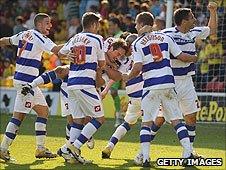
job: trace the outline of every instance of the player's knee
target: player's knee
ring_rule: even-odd
[[[49,110],[47,106],[46,106],[37,105],[33,107],[33,110],[37,113],[38,117],[48,118],[49,112]]]
[[[184,119],[185,119],[186,124],[191,125],[195,125],[196,123],[196,113],[192,113],[192,114],[185,115]]]
[[[68,115],[67,118],[68,125],[69,123],[70,125],[73,124],[73,120],[72,115]]]
[[[155,125],[157,125],[159,127],[163,125],[165,121],[164,117],[157,117],[155,120]]]
[[[95,119],[97,120],[97,121],[102,124],[105,122],[105,117],[103,116]]]
[[[14,112],[13,114],[13,118],[17,119],[21,121],[23,121],[26,116],[26,114],[22,113]]]

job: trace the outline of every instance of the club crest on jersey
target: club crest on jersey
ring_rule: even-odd
[[[101,111],[101,109],[100,105],[94,107],[95,112],[97,112]]]
[[[26,108],[31,108],[31,102],[26,102],[25,105]]]

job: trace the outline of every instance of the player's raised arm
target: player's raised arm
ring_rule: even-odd
[[[10,37],[4,37],[0,39],[0,47],[2,47],[8,45],[12,45],[10,41]]]
[[[218,28],[217,19],[217,3],[213,2],[209,2],[209,3],[207,7],[210,13],[210,17],[209,19],[208,26],[210,29],[210,35],[217,34],[217,26]]]

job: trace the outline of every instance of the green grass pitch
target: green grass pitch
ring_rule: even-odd
[[[94,136],[95,140],[95,147],[93,150],[89,150],[85,145],[82,148],[82,154],[85,158],[94,160],[93,165],[84,165],[64,163],[64,160],[60,157],[53,159],[35,159],[34,155],[35,151],[35,137],[34,124],[36,117],[33,115],[28,115],[22,124],[18,135],[10,148],[11,155],[18,161],[6,164],[4,161],[0,161],[0,169],[10,169],[15,170],[19,169],[23,170],[28,169],[60,169],[64,170],[68,169],[86,169],[90,170],[97,169],[141,169],[141,168],[133,164],[133,159],[139,148],[139,133],[140,121],[133,128],[118,144],[115,148],[111,156],[111,159],[101,159],[101,152],[107,143],[108,140],[111,136],[114,130],[113,126],[114,122],[112,118],[107,118],[105,123]],[[195,144],[196,151],[206,157],[218,157],[223,158],[223,167],[201,167],[199,166],[186,169],[225,169],[226,148],[225,144],[226,140],[226,129],[225,124],[197,124],[197,136]],[[156,158],[179,157],[181,156],[182,149],[174,132],[170,125],[166,124],[160,130],[151,146],[151,157],[152,165],[151,169],[184,169],[183,167],[162,167],[155,165]],[[46,141],[46,145],[51,151],[56,152],[60,146],[64,144],[65,128],[66,120],[65,118],[50,116],[48,122],[47,130],[48,136]],[[1,114],[0,127],[1,125],[1,139],[11,115],[5,115]]]

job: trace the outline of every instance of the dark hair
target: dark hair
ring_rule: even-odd
[[[125,40],[127,36],[131,34],[132,33],[126,31],[124,32],[120,35],[120,38]]]
[[[119,48],[122,48],[127,51],[128,47],[127,49],[127,45],[125,41],[126,40],[124,40],[120,38],[117,38],[119,39],[115,39],[112,43],[111,45],[113,48],[113,50],[115,50]]]
[[[109,22],[111,22],[118,25],[119,28],[121,25],[121,23],[119,19],[114,17],[112,18],[111,19],[110,17]]]
[[[191,9],[187,8],[181,8],[177,9],[174,13],[174,21],[176,25],[180,26],[182,22],[182,20],[188,20],[189,16],[189,14],[191,11]]]
[[[39,13],[35,15],[34,20],[34,25],[37,26],[37,23],[41,21],[45,18],[49,17],[49,15],[45,13]]]
[[[127,36],[125,40],[128,46],[129,46],[137,39],[138,35],[136,34],[131,34]]]
[[[154,20],[154,15],[153,17],[152,13],[148,12],[142,12],[138,14],[136,18],[136,22],[141,23],[143,23],[143,26],[148,25],[153,26]]]
[[[82,19],[82,25],[84,29],[89,28],[91,28],[89,27],[95,23],[98,23],[101,18],[96,14],[92,12],[85,12],[87,13],[83,14]]]

